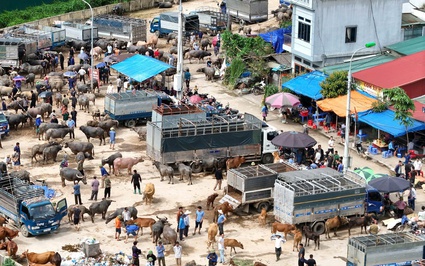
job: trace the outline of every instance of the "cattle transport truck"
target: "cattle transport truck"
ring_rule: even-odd
[[[288,172],[279,174],[275,182],[274,193],[274,213],[275,219],[283,223],[298,224],[310,224],[313,231],[322,234],[325,230],[325,220],[339,215],[344,216],[363,215],[365,212],[365,202],[367,199],[366,182],[364,178],[353,172],[349,171],[345,174],[341,173],[330,168],[321,168],[312,170],[304,170],[293,172]]]
[[[124,41],[129,42],[135,43],[139,41],[147,41],[147,24],[146,20],[139,19],[126,17],[122,16],[109,15],[105,15],[107,14],[95,17],[92,24],[98,28],[98,33],[99,37],[110,39],[116,39]]]
[[[4,67],[10,67],[8,66],[18,67],[20,58],[24,62],[26,59],[25,55],[27,55],[31,53],[35,53],[37,50],[37,43],[34,39],[11,38],[0,38],[0,64]]]
[[[268,20],[268,0],[227,0],[226,2],[227,8],[227,12],[237,21],[243,24],[245,22],[252,23],[256,23]]]
[[[203,111],[196,107],[182,106],[157,108],[153,110],[152,121],[147,124],[147,154],[151,159],[164,164],[174,164],[177,162],[191,162],[199,159],[203,160],[211,158],[220,158],[238,156],[244,156],[247,162],[257,161],[261,161],[265,163],[273,163],[273,157],[272,153],[278,149],[270,142],[279,133],[273,128],[268,126],[259,119],[250,114],[246,113],[241,116],[222,116],[214,115],[210,117]],[[199,163],[199,168],[194,166],[193,172],[199,172],[203,169]]]
[[[425,238],[420,235],[416,235],[405,232],[398,233],[393,233],[361,236],[348,239],[347,258],[347,266],[373,266],[377,265],[382,266],[410,265],[417,266],[424,265],[418,262],[425,258]]]
[[[252,207],[259,212],[261,212],[262,208],[270,209],[273,204],[274,198],[274,185],[279,173],[291,171],[297,171],[296,166],[288,164],[284,162],[285,163],[261,164],[231,169],[227,173],[227,194],[220,200],[220,204],[226,201],[232,205],[234,209],[241,208],[244,212],[249,213],[250,207]]]
[[[56,207],[53,206],[50,200],[45,197],[43,189],[35,187],[21,180],[21,179],[8,176],[2,176],[0,179],[0,213],[9,219],[9,224],[12,224],[19,229],[23,236],[27,237],[31,235],[38,235],[47,234],[57,230],[59,227],[62,218],[67,215],[67,203],[65,198],[60,200],[56,203]]]

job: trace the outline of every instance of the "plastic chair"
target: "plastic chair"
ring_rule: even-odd
[[[385,158],[391,158],[393,155],[394,154],[390,151],[385,151],[382,153],[382,157]]]
[[[313,120],[311,119],[309,119],[307,123],[309,127],[310,125],[310,127],[313,126]]]

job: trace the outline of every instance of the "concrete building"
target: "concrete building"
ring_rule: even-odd
[[[403,37],[401,26],[402,20],[402,6],[407,0],[299,0],[293,0],[292,31],[293,38],[291,43],[292,63],[293,71],[297,73],[312,70],[339,63],[350,58],[353,52],[368,42],[375,42],[377,46],[360,51],[356,56],[380,53],[385,46],[402,41]]]

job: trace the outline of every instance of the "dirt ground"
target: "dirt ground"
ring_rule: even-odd
[[[85,206],[90,206],[90,187],[91,177],[100,174],[98,168],[100,160],[119,150],[125,158],[143,156],[146,160],[134,167],[141,175],[143,180],[142,189],[148,181],[155,185],[155,193],[152,205],[141,204],[142,196],[133,193],[130,176],[123,172],[119,177],[112,176],[112,203],[109,210],[132,205],[137,206],[139,217],[167,217],[174,228],[176,225],[175,214],[179,205],[191,211],[191,225],[194,226],[194,214],[197,206],[201,205],[205,209],[206,217],[201,235],[189,236],[183,243],[183,263],[194,260],[201,265],[207,265],[207,228],[212,219],[213,212],[206,210],[206,199],[213,191],[215,180],[212,175],[195,174],[193,185],[189,186],[184,182],[177,182],[173,185],[160,181],[158,172],[146,155],[146,145],[144,141],[139,141],[137,134],[124,126],[117,129],[117,142],[115,151],[110,150],[108,145],[99,146],[98,140],[91,140],[95,145],[95,160],[86,161],[85,166],[89,184],[82,186],[82,200]],[[237,239],[244,244],[244,250],[238,249],[234,259],[260,261],[268,265],[295,265],[297,261],[297,252],[292,251],[293,237],[289,235],[287,243],[283,244],[283,254],[279,263],[275,262],[274,242],[270,240],[270,224],[274,221],[272,211],[268,215],[266,227],[258,226],[258,214],[242,215],[231,214],[225,226],[225,237]],[[79,244],[81,240],[90,237],[97,239],[103,252],[114,254],[120,252],[130,254],[132,244],[114,240],[114,223],[105,224],[99,215],[95,215],[95,224],[86,219],[78,232],[69,224],[67,217],[63,220],[60,228],[57,232],[47,235],[27,238],[20,236],[15,240],[19,247],[19,253],[27,249],[32,252],[57,251],[65,257],[70,254],[62,250],[62,246]],[[0,152],[1,158],[12,153],[15,142],[21,143],[23,169],[30,171],[32,180],[42,178],[61,195],[53,200],[66,197],[69,205],[74,203],[71,183],[66,181],[66,187],[61,186],[59,174],[59,162],[46,164],[38,163],[31,164],[30,153],[32,145],[44,142],[37,139],[32,128],[26,128],[11,132],[9,137],[3,140],[3,148]],[[223,87],[220,82],[206,82],[204,76],[194,71],[202,64],[185,62],[185,66],[190,67],[193,79],[191,84],[198,86],[201,93],[209,93],[225,105],[228,101],[233,108],[260,116],[260,108],[261,96],[247,95],[240,95]],[[314,254],[318,265],[345,265],[346,250],[348,235],[347,229],[341,229],[337,237],[327,240],[322,236],[320,250],[314,251],[312,246],[306,248],[306,255]],[[281,124],[275,112],[269,114],[269,124],[280,130],[301,130],[301,124]],[[143,237],[139,237],[139,246],[145,255],[151,249],[155,248],[149,236],[150,229],[146,229]],[[377,172],[384,172],[388,170],[354,155],[354,166],[369,166]],[[184,13],[204,5],[214,6],[215,2],[192,2],[184,3]],[[149,19],[163,11],[160,8],[137,12],[135,16]],[[176,265],[171,245],[166,245],[166,265]],[[78,117],[78,125],[82,125],[92,118],[89,114],[79,110]],[[70,154],[70,167],[76,168],[75,156],[67,148],[58,155],[59,161],[65,153]],[[315,132],[310,134],[326,147],[327,138]],[[278,24],[273,20],[259,25],[253,25],[254,30]],[[103,110],[103,97],[99,95],[95,107],[91,106],[92,110],[98,109]],[[76,130],[76,140],[86,141],[85,137],[80,130]],[[417,207],[423,200],[423,193],[419,191]],[[355,228],[353,236],[360,235],[360,228]],[[341,154],[344,146],[338,145],[337,149]],[[229,250],[226,251],[226,261],[230,258]],[[221,197],[224,190],[220,190],[217,202]],[[165,46],[165,41],[161,40],[160,48]],[[106,88],[102,87],[101,94],[105,93]],[[99,191],[99,198],[103,196],[103,191]],[[116,72],[111,80],[115,82]],[[141,259],[142,266],[146,260]]]

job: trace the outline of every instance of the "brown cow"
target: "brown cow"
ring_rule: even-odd
[[[330,238],[329,232],[333,229],[334,231],[334,236],[337,236],[336,231],[340,226],[344,225],[349,223],[349,222],[348,218],[341,216],[339,216],[339,215],[329,219],[325,222],[325,230],[326,238]]]
[[[0,244],[0,248],[1,250],[6,249],[9,257],[13,256],[15,256],[18,249],[18,247],[16,243],[12,240],[9,241],[5,243]]]
[[[267,213],[266,208],[262,208],[261,213],[258,219],[259,219],[260,226],[261,225],[265,226],[266,225]]]
[[[294,235],[293,252],[296,247],[297,251],[299,251],[299,244],[301,243],[302,239],[302,232],[298,229],[295,230],[291,232],[294,234]]]
[[[255,261],[254,266],[267,266],[267,265],[260,262],[256,262]]]
[[[229,169],[241,167],[239,166],[246,161],[245,157],[241,156],[236,156],[238,157],[231,158],[226,161],[226,170],[228,171]]]
[[[40,264],[47,264],[54,256],[56,252],[52,251],[49,251],[41,253],[28,252],[28,250],[27,250],[23,252],[21,256],[23,258],[27,258],[27,259],[31,266],[31,263]]]
[[[212,195],[208,196],[207,201],[207,210],[209,210],[210,204],[213,209],[214,207],[214,201],[218,195],[217,193],[213,193],[215,194],[210,194]]]
[[[232,250],[234,250],[235,254],[237,253],[235,247],[240,247],[238,248],[244,249],[243,244],[235,239],[226,238],[225,240],[224,238],[224,248],[227,249],[227,247],[230,247],[230,257],[232,254]]]
[[[147,183],[145,189],[144,188],[143,198],[145,201],[145,205],[147,205],[149,201],[149,205],[150,204],[152,204],[152,202],[153,196],[155,192],[155,187],[153,183]]]
[[[218,232],[218,225],[216,223],[212,223],[209,225],[208,232],[208,238],[207,247],[208,249],[211,245],[212,244],[216,242],[216,236]]]
[[[221,203],[223,204],[217,205],[214,209],[214,216],[213,221],[216,222],[217,222],[218,218],[218,210],[222,210],[224,215],[227,217],[229,212],[233,212],[233,207],[230,203],[226,201],[227,202]]]
[[[0,227],[0,241],[5,242],[5,239],[8,238],[10,240],[18,236],[19,232],[20,231],[10,229],[6,227]]]
[[[44,264],[32,263],[30,261],[29,266],[55,266],[55,265],[49,262],[49,263]]]
[[[283,232],[285,235],[285,240],[287,240],[287,234],[292,231],[296,229],[295,225],[289,224],[283,224],[278,222],[274,222],[272,225],[272,228],[271,233],[274,234],[278,231],[281,232]]]
[[[3,226],[6,222],[7,224],[7,219],[5,217],[1,217],[0,215],[0,226]]]
[[[152,225],[155,224],[156,221],[154,219],[150,218],[135,218],[137,219],[127,221],[127,224],[135,224],[140,227],[141,235],[143,235],[143,227],[149,227],[151,230],[151,236],[152,234]]]

